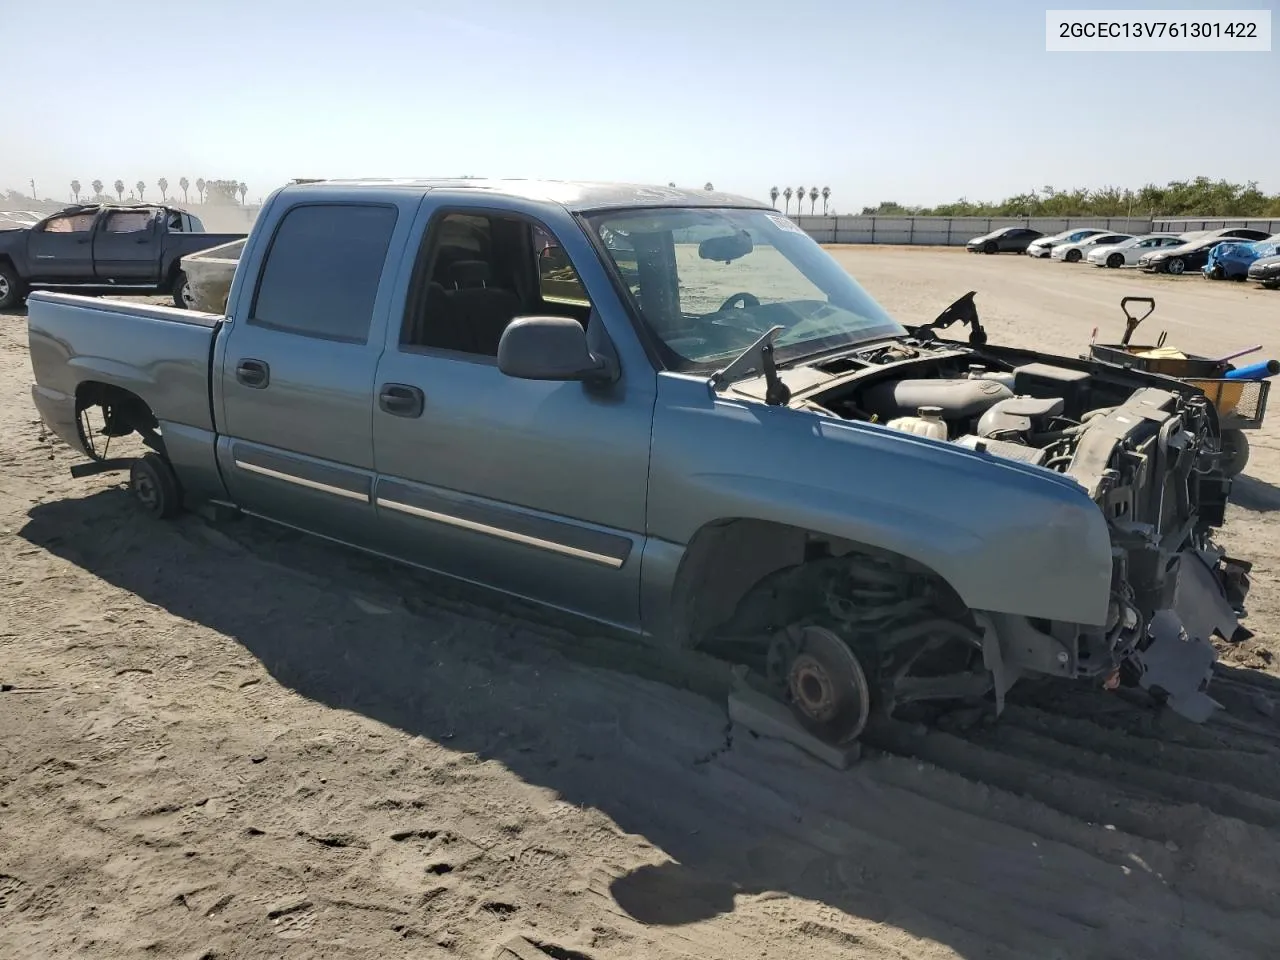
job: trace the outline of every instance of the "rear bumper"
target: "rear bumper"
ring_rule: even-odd
[[[47,427],[62,440],[78,452],[87,455],[80,438],[77,421],[74,397],[36,384],[32,384],[31,391],[33,401],[41,418]]]

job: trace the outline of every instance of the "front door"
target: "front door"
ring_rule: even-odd
[[[100,217],[93,242],[95,273],[99,281],[126,284],[143,284],[156,283],[159,279],[159,211],[154,209],[124,209],[108,211]]]
[[[233,502],[250,512],[353,544],[367,544],[373,520],[371,501],[373,462],[371,426],[374,374],[383,340],[387,295],[395,229],[400,218],[396,205],[328,202],[299,204],[284,213],[265,252],[257,251],[240,267],[259,277],[256,292],[247,291],[236,306],[231,328],[218,353],[221,420],[218,457]]]
[[[88,283],[94,280],[92,243],[95,212],[55,215],[31,230],[27,239],[27,249],[32,281],[52,283]]]
[[[566,213],[554,230],[528,216],[486,211],[480,201],[459,200],[422,213],[432,217],[417,262],[399,337],[393,330],[377,370],[374,421],[377,514],[394,552],[418,564],[630,629],[637,628],[654,380],[652,367],[624,363],[621,379],[606,386],[513,379],[499,372],[495,359],[501,331],[516,315],[569,315],[586,325],[594,346],[606,350],[612,342],[602,320],[602,309],[620,311],[619,301],[596,264],[595,287],[589,294],[572,262],[590,256],[590,248],[576,223]],[[547,252],[549,244],[568,253]]]

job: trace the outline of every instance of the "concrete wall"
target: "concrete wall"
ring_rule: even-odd
[[[963,246],[969,239],[1006,226],[1024,226],[1051,235],[1073,228],[1095,227],[1112,231],[1134,234],[1151,232],[1153,222],[1148,218],[1087,218],[915,217],[798,215],[791,218],[818,242],[832,244],[898,244]]]

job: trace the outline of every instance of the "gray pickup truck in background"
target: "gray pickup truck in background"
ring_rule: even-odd
[[[646,643],[701,650],[747,669],[752,682],[786,702],[814,735],[836,744],[856,738],[872,708],[903,714],[920,704],[994,702],[1021,676],[1044,675],[1141,687],[1182,714],[1202,720],[1217,706],[1204,691],[1216,656],[1209,637],[1234,633],[1248,587],[1247,565],[1226,558],[1209,537],[1221,522],[1231,482],[1220,472],[1215,410],[1195,388],[1161,377],[986,343],[969,294],[934,322],[904,328],[814,241],[771,207],[721,193],[618,185],[461,181],[332,181],[285,186],[270,197],[239,258],[225,316],[40,292],[29,298],[33,398],[46,425],[87,456],[100,458],[102,437],[138,432],[153,452],[127,464],[136,498],[158,517],[209,504],[242,511],[610,625]],[[958,319],[972,326],[968,344],[940,338],[938,331]],[[86,427],[91,407],[105,415],[100,434]]]
[[[173,295],[176,306],[192,306],[181,265],[182,256],[232,241],[246,235],[207,233],[198,217],[169,205],[96,203],[70,206],[35,223],[12,229],[0,229],[0,310],[17,306],[32,288],[66,288],[157,291]]]

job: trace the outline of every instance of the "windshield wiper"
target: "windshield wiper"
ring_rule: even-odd
[[[762,373],[766,381],[765,402],[770,405],[785,405],[791,399],[791,391],[778,375],[774,357],[774,340],[786,327],[776,324],[723,368],[712,375],[710,382],[714,391],[720,392],[735,380]]]

